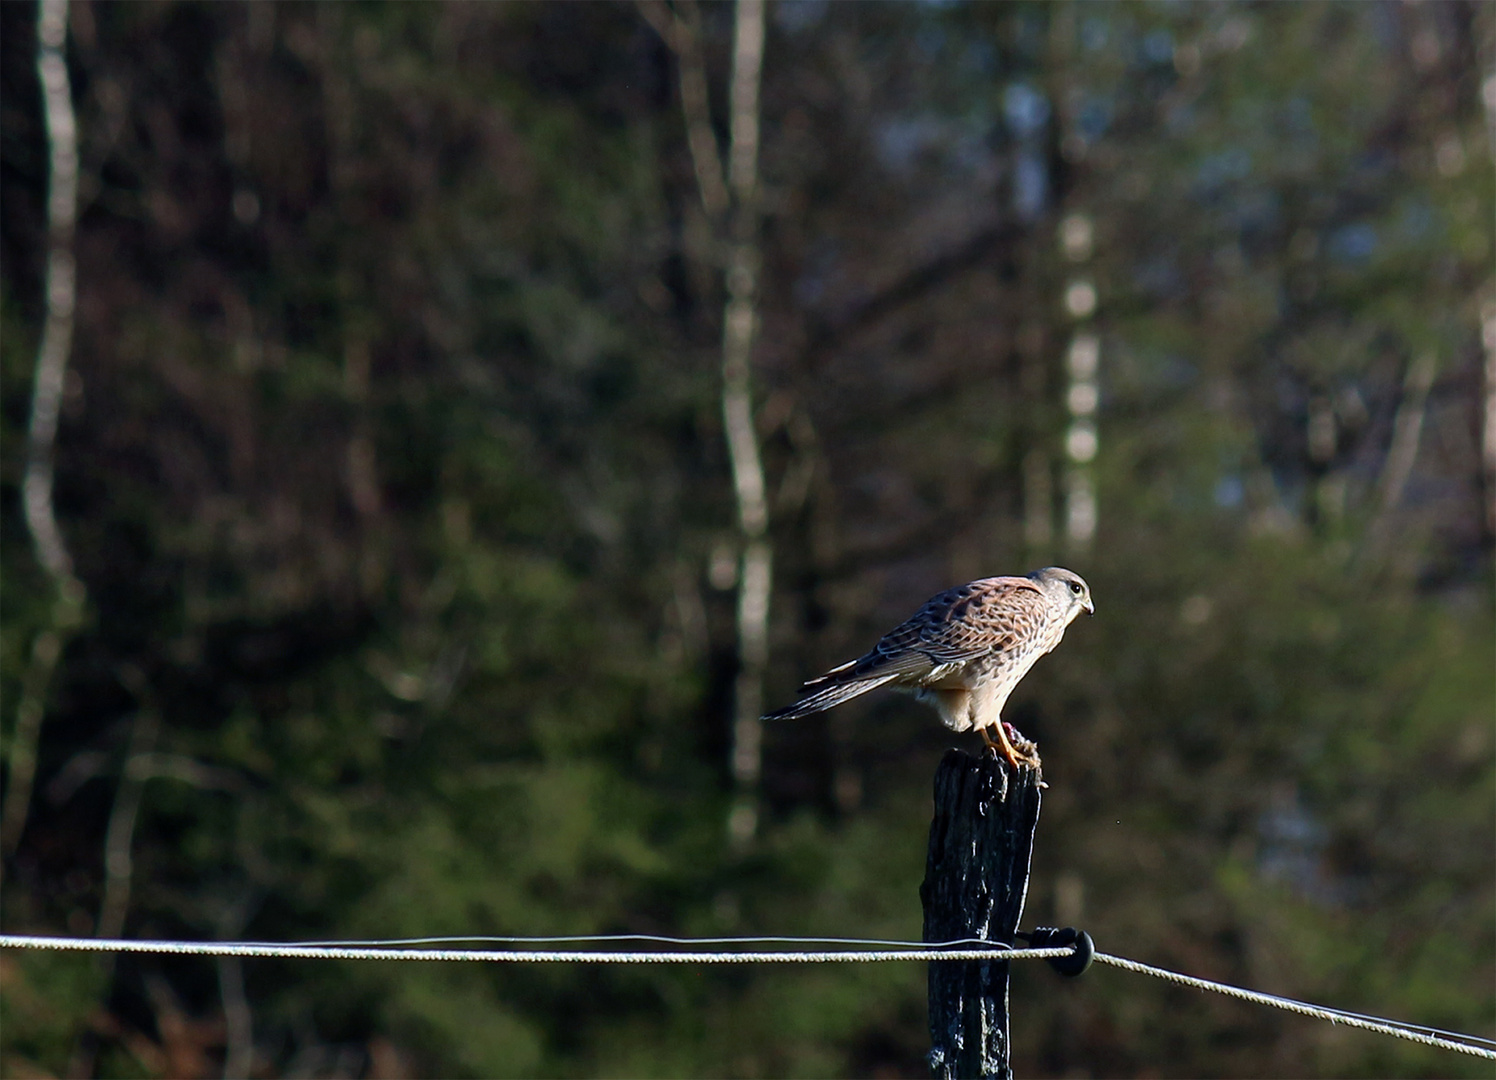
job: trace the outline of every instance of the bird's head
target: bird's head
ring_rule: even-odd
[[[1065,623],[1070,623],[1083,610],[1089,614],[1094,614],[1094,607],[1089,586],[1077,573],[1061,567],[1049,567],[1033,572],[1027,576],[1043,589],[1055,604],[1066,612]]]

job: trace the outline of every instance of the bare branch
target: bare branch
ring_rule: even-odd
[[[903,308],[920,300],[968,272],[1000,257],[1023,235],[1023,230],[1013,224],[991,224],[976,231],[960,245],[911,270],[901,278],[863,300],[836,321],[812,327],[802,355],[806,364],[832,352],[850,338]]]
[[[1405,375],[1402,399],[1395,416],[1392,439],[1382,476],[1380,513],[1384,517],[1394,511],[1402,496],[1416,461],[1425,417],[1427,400],[1437,369],[1433,352],[1425,352],[1412,360]]]
[[[1380,479],[1380,505],[1365,534],[1364,553],[1374,557],[1383,553],[1392,534],[1394,515],[1413,470],[1419,450],[1428,397],[1437,372],[1436,357],[1431,351],[1416,356],[1410,363],[1404,377],[1402,398],[1394,418],[1392,439]]]
[[[98,937],[118,937],[122,932],[132,889],[134,833],[147,782],[156,779],[174,779],[206,790],[239,791],[245,787],[243,779],[233,771],[203,764],[185,756],[159,752],[153,749],[160,732],[160,715],[151,704],[144,704],[133,722],[127,753],[106,834],[105,849],[105,888],[98,921]],[[148,695],[143,679],[133,680]]]
[[[233,792],[242,791],[246,786],[242,777],[230,770],[204,764],[183,755],[158,752],[142,752],[131,756],[126,765],[126,772],[129,777],[143,781],[155,779],[173,779],[201,789]]]
[[[712,128],[707,83],[701,45],[699,8],[693,0],[680,0],[677,13],[662,0],[636,0],[642,15],[676,55],[682,111],[699,194],[704,209],[714,224],[719,222],[729,207],[728,189],[724,181],[717,140]]]
[[[151,705],[143,705],[133,721],[126,759],[106,830],[104,858],[105,877],[104,890],[97,922],[97,937],[116,938],[121,935],[129,905],[133,873],[133,839],[147,777],[135,765],[137,759],[151,753],[159,731],[160,715]]]
[[[664,0],[636,0],[636,6],[642,16],[671,50],[678,53],[682,47],[679,35],[681,31],[679,18]]]
[[[223,1073],[225,1080],[249,1076],[254,1061],[253,1016],[245,990],[242,963],[239,957],[220,957],[216,962],[224,1013],[226,1046]]]
[[[217,959],[217,970],[225,1022],[225,1058],[222,1076],[227,1080],[251,1075],[254,1061],[253,1014],[246,992],[241,958],[225,956]],[[248,890],[240,892],[217,921],[217,936],[221,939],[234,939],[242,934],[258,898]]]

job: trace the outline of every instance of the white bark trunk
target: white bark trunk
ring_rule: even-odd
[[[36,362],[22,496],[24,518],[38,559],[57,589],[51,626],[43,629],[34,642],[18,700],[16,721],[9,745],[7,791],[0,812],[0,854],[14,853],[24,830],[35,776],[36,752],[48,688],[68,635],[77,622],[85,595],[57,523],[53,502],[54,449],[73,330],[76,289],[76,273],[73,238],[77,211],[78,159],[76,120],[65,56],[68,11],[67,0],[41,0],[37,28],[37,66],[50,159],[45,297],[46,316]]]
[[[737,510],[740,554],[737,613],[739,673],[735,684],[730,765],[738,793],[728,828],[735,841],[745,842],[757,832],[757,786],[761,774],[763,679],[768,657],[768,620],[772,581],[772,550],[767,538],[768,510],[765,478],[752,400],[751,360],[757,327],[759,252],[758,174],[762,65],[765,36],[765,0],[738,0],[735,11],[733,61],[729,102],[730,140],[725,183],[711,124],[696,5],[684,0],[674,9],[659,0],[637,0],[640,12],[677,55],[683,116],[702,206],[714,227],[727,224],[721,405]]]
[[[1485,510],[1488,530],[1496,534],[1496,296],[1491,296],[1482,307],[1482,337],[1485,355],[1484,372],[1484,398],[1482,446],[1486,500]],[[1496,73],[1486,75],[1480,87],[1487,123],[1488,148],[1492,161],[1496,164]]]
[[[751,354],[756,332],[759,261],[758,203],[759,109],[765,25],[764,0],[738,0],[736,9],[730,119],[731,129],[728,180],[733,202],[732,238],[726,278],[727,298],[723,330],[722,405],[743,546],[738,605],[739,673],[735,686],[732,769],[740,793],[729,824],[735,840],[746,841],[757,831],[757,793],[762,761],[762,689],[768,649],[768,619],[772,580],[772,553],[767,538],[768,514],[765,479],[754,419],[751,390]]]
[[[40,562],[60,588],[77,587],[71,560],[52,509],[53,455],[68,357],[70,353],[76,292],[73,236],[76,213],[78,162],[76,122],[65,58],[67,0],[42,0],[38,22],[38,68],[50,155],[46,289],[46,320],[38,352],[28,439],[28,459],[23,484],[24,513]]]

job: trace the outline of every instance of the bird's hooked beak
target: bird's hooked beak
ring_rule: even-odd
[[[1092,600],[1088,595],[1083,601],[1082,606],[1089,616],[1094,616],[1094,605]]]

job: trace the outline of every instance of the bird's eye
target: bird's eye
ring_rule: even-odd
[[[1071,582],[1069,585],[1070,591],[1075,595],[1080,595],[1083,590],[1081,585],[1076,582]]]

